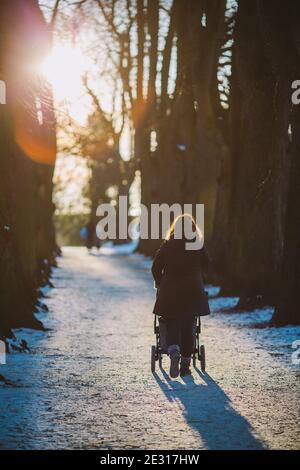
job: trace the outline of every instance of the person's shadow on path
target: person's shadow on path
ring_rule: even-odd
[[[265,449],[264,444],[253,434],[253,430],[249,422],[232,407],[230,399],[210,376],[206,373],[201,373],[199,369],[195,369],[204,382],[200,384],[196,383],[193,376],[187,376],[182,379],[184,383],[176,380],[171,380],[167,373],[161,367],[161,370],[164,380],[156,373],[153,374],[158,384],[170,402],[178,402],[182,409],[187,422],[199,435],[205,448],[210,449]]]

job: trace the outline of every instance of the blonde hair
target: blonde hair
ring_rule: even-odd
[[[180,222],[184,226],[180,228],[184,228],[185,220],[188,219],[191,223],[193,231],[197,237],[198,235],[199,239],[203,238],[202,232],[201,231],[192,215],[188,213],[184,213],[176,217],[170,226],[166,233],[165,240],[169,240],[174,234],[177,226]],[[181,230],[180,234],[184,233],[184,229],[183,232]]]

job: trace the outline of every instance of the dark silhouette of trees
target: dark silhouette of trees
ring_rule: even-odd
[[[148,208],[152,202],[182,203],[194,203],[199,200],[206,204],[207,226],[208,233],[212,231],[213,216],[216,197],[216,181],[219,163],[219,155],[226,151],[221,136],[221,122],[224,118],[219,99],[217,73],[226,30],[225,1],[195,1],[184,2],[175,0],[168,10],[166,2],[155,0],[148,1],[126,2],[127,20],[119,30],[118,14],[115,6],[119,3],[125,7],[125,2],[102,2],[97,2],[107,23],[109,33],[119,51],[120,57],[120,67],[119,72],[123,85],[123,91],[129,106],[127,110],[132,126],[134,137],[134,164],[141,172],[141,193],[142,203]],[[140,250],[151,255],[160,241],[142,240],[140,244]],[[132,52],[132,41],[136,41],[136,57]],[[171,71],[172,55],[176,65],[177,70]],[[165,28],[161,27],[163,14]],[[174,90],[170,91],[172,81]],[[134,37],[132,32],[134,28],[136,32]]]
[[[294,218],[291,223],[291,212],[295,214],[297,203],[294,180],[297,167],[292,155],[297,151],[297,118],[293,118],[294,133],[288,133],[292,115],[291,84],[295,78],[299,57],[295,45],[295,19],[299,13],[299,8],[292,2],[288,2],[283,10],[281,1],[266,2],[239,2],[234,31],[233,59],[230,98],[230,127],[228,159],[223,162],[223,172],[219,185],[219,196],[223,199],[218,208],[222,215],[216,213],[216,238],[219,242],[219,233],[223,233],[223,242],[217,251],[217,263],[225,292],[240,294],[239,308],[251,308],[262,304],[281,305],[285,298],[285,307],[277,307],[272,323],[300,322],[296,314],[295,298],[291,293],[291,287],[297,283],[297,241],[299,237],[299,225]],[[297,111],[293,109],[293,115],[297,116]]]
[[[291,144],[291,165],[290,167],[287,206],[285,217],[284,239],[283,254],[280,275],[280,289],[278,298],[276,304],[275,312],[272,319],[272,324],[278,326],[289,324],[299,324],[299,300],[300,264],[300,202],[299,192],[300,170],[300,161],[299,157],[300,151],[300,110],[299,106],[295,106],[292,111],[291,122],[292,141]]]
[[[51,88],[41,81],[35,72],[35,67],[49,49],[51,42],[49,31],[36,2],[30,0],[26,2],[3,0],[0,5],[0,67],[1,79],[5,80],[7,91],[6,104],[0,107],[0,275],[0,336],[9,336],[12,328],[28,326],[41,329],[41,323],[33,316],[38,296],[38,288],[48,280],[56,251],[54,228],[52,221],[53,208],[52,199],[52,180],[56,150],[55,121]]]

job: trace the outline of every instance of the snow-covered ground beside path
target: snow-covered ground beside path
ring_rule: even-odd
[[[22,449],[100,448],[107,449],[257,449],[269,448],[299,449],[299,367],[291,364],[292,342],[300,338],[300,328],[256,328],[270,318],[271,311],[266,309],[244,314],[215,313],[202,319],[202,337],[207,353],[207,375],[195,369],[191,378],[170,380],[168,376],[168,359],[164,357],[164,368],[153,375],[150,370],[150,346],[154,343],[152,307],[155,295],[149,270],[150,261],[137,254],[131,254],[129,247],[113,249],[107,245],[98,253],[88,254],[84,248],[65,248],[53,277],[55,288],[48,291],[46,301],[50,312],[38,314],[47,328],[46,332],[23,330],[17,332],[18,338],[26,338],[31,349],[30,353],[13,353],[7,356],[7,365],[0,366],[0,374],[4,375],[11,384],[0,383],[0,447]],[[210,302],[214,312],[233,305],[235,300],[215,297]]]

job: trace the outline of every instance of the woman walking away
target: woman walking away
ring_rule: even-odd
[[[191,374],[190,365],[193,348],[193,332],[196,315],[208,315],[210,312],[206,293],[204,289],[202,274],[202,270],[209,265],[209,258],[205,247],[194,250],[188,249],[187,242],[195,241],[201,239],[202,235],[192,216],[185,214],[176,218],[169,230],[166,237],[154,259],[152,267],[152,272],[158,292],[153,312],[164,319],[166,326],[168,352],[170,359],[170,377],[175,378],[180,374],[182,376]],[[193,240],[184,236],[186,226],[192,227],[194,236]],[[179,239],[177,234],[184,233]]]

